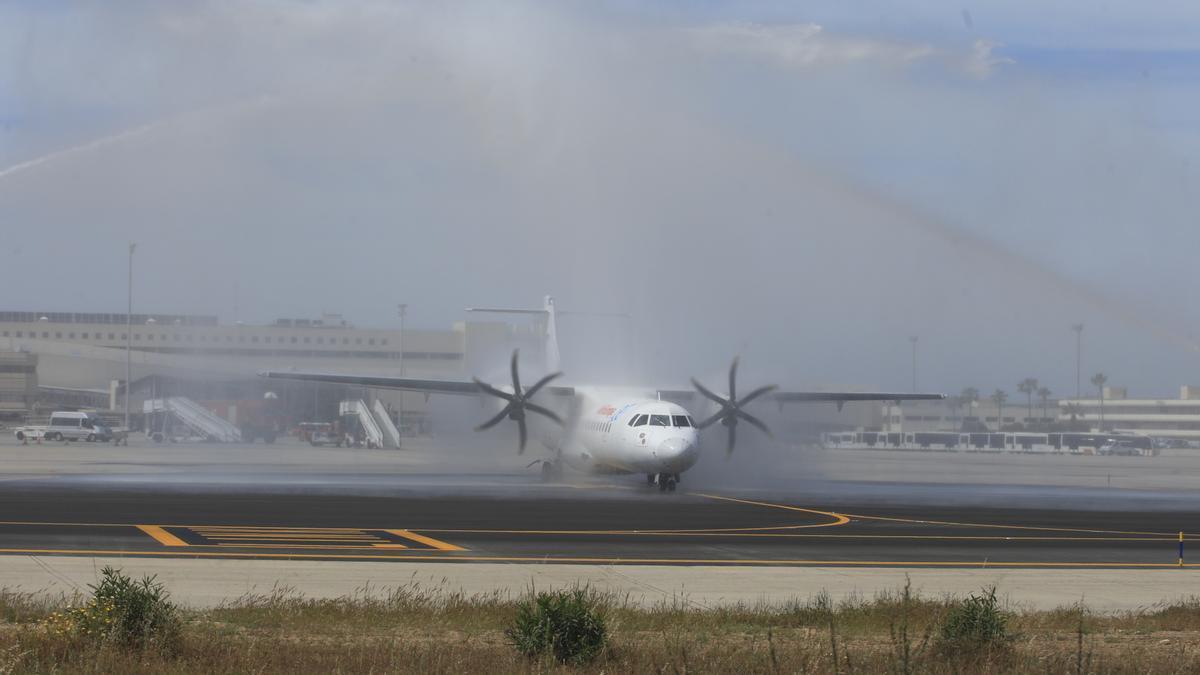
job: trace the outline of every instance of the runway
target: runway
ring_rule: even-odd
[[[1178,566],[1179,532],[1188,540],[1200,534],[1200,513],[1192,511],[1047,509],[994,506],[887,505],[826,496],[815,499],[682,488],[671,496],[627,482],[546,485],[522,480],[462,490],[412,487],[363,495],[315,490],[221,489],[210,486],[91,484],[76,481],[22,480],[7,483],[0,496],[0,554],[329,560],[676,565],[979,568],[1165,568]]]

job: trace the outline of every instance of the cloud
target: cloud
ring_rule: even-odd
[[[859,64],[875,65],[886,68],[905,68],[915,64],[932,62],[940,64],[952,71],[979,78],[987,77],[999,66],[1013,63],[1012,59],[993,56],[997,43],[984,39],[976,40],[969,50],[956,50],[927,43],[833,33],[814,23],[799,23],[771,25],[748,23],[721,23],[687,29],[687,33],[699,48],[719,53],[743,54],[767,59],[786,67],[802,69],[817,69]]]

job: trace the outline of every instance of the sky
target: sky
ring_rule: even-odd
[[[911,386],[910,336],[918,336],[920,387],[942,391],[1007,389],[1031,375],[1059,394],[1075,392],[1073,323],[1085,323],[1084,367],[1139,395],[1170,396],[1180,384],[1200,384],[1200,313],[1194,305],[1198,131],[1200,7],[1194,3],[1000,2],[610,2],[402,3],[365,0],[264,2],[0,2],[0,305],[9,310],[123,311],[126,243],[137,241],[135,304],[143,311],[202,313],[253,322],[338,311],[362,326],[396,326],[395,304],[407,302],[409,326],[445,329],[469,305],[535,305],[549,293],[564,307],[632,315],[622,328],[565,318],[563,353],[569,375],[675,381],[719,372],[738,353],[747,377],[796,386],[871,385],[905,390]]]

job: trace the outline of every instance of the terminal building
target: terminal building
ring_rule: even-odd
[[[335,417],[340,397],[364,393],[332,385],[264,380],[256,375],[263,370],[296,370],[337,373],[405,376],[434,379],[460,379],[470,374],[477,362],[519,346],[535,354],[537,326],[484,322],[458,323],[446,330],[401,330],[358,327],[335,313],[316,318],[284,318],[266,324],[224,323],[209,315],[38,312],[0,311],[0,416],[15,420],[43,415],[56,408],[84,408],[115,411],[123,408],[127,344],[131,367],[130,409],[139,412],[145,400],[166,395],[206,400],[244,400],[261,398],[268,392],[297,402],[292,419]],[[427,398],[419,394],[377,391],[370,395],[413,417],[427,412]]]
[[[1059,419],[1063,421],[1078,420],[1091,429],[1119,432],[1129,432],[1156,437],[1190,440],[1200,440],[1200,387],[1185,385],[1180,387],[1179,398],[1129,398],[1125,387],[1104,387],[1103,398],[1065,399],[1058,402]]]

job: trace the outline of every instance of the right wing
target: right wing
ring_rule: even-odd
[[[419,392],[429,394],[476,395],[482,393],[474,381],[436,380],[401,377],[352,375],[288,371],[262,371],[259,376],[270,379],[284,379],[324,383]],[[574,387],[549,385],[540,390],[553,395],[570,396],[575,392]]]
[[[865,402],[876,401],[897,403],[910,400],[944,400],[947,396],[937,393],[864,392],[802,391],[772,391],[759,400],[771,400],[780,404],[787,403],[820,402],[835,402],[839,409],[847,402]],[[692,389],[660,389],[656,392],[660,398],[680,402],[688,401],[698,393]]]

